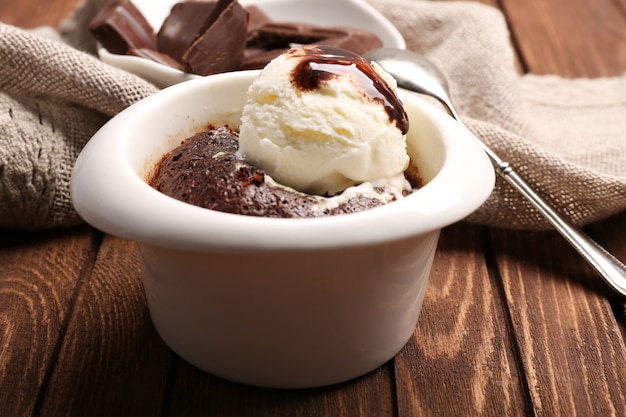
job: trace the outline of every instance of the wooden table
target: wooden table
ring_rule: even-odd
[[[144,298],[139,267],[133,244],[101,233],[87,226],[36,233],[0,230],[0,416],[181,416],[204,415],[229,416],[303,416],[540,415],[591,416],[626,415],[626,300],[609,290],[561,238],[553,232],[516,232],[460,224],[444,229],[419,323],[409,344],[393,359],[379,369],[353,381],[320,389],[289,391],[260,389],[230,383],[199,371],[176,356],[160,340],[151,323]],[[617,75],[626,70],[626,3],[622,0],[484,0],[505,12],[523,71],[572,77]],[[3,0],[0,4],[0,21],[21,26],[54,25],[81,0]],[[588,228],[588,232],[620,258],[626,260],[626,212]]]

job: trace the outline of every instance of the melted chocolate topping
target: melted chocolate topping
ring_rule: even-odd
[[[335,47],[323,45],[317,45],[289,50],[290,55],[301,58],[299,63],[294,68],[291,75],[291,81],[294,86],[304,91],[313,91],[329,80],[347,74],[352,74],[359,88],[367,98],[382,104],[391,122],[395,122],[398,128],[403,134],[407,133],[409,125],[408,117],[401,102],[395,93],[376,70],[372,66],[369,61],[354,53]]]

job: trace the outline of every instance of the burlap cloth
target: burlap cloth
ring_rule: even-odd
[[[553,76],[518,75],[505,21],[498,10],[477,3],[404,0],[369,0],[372,4],[391,20],[403,34],[410,49],[423,52],[439,65],[449,78],[453,100],[469,128],[514,167],[561,211],[579,225],[585,225],[626,210],[626,74],[614,78],[569,80]],[[134,102],[156,91],[152,85],[132,75],[108,66],[82,50],[94,46],[85,35],[84,24],[104,0],[97,0],[80,10],[62,26],[66,45],[0,23],[0,227],[39,229],[71,225],[81,222],[71,206],[69,187],[72,164],[82,147],[103,122]],[[500,178],[492,197],[468,221],[505,228],[538,229],[548,227],[538,214]]]

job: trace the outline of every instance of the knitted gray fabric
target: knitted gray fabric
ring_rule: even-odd
[[[579,225],[587,224],[626,210],[626,75],[611,78],[569,80],[554,76],[518,76],[506,24],[499,10],[475,2],[435,2],[412,0],[368,0],[371,4],[389,18],[403,34],[409,48],[424,53],[440,66],[449,78],[453,100],[469,128],[506,160],[560,210]],[[139,78],[108,66],[91,56],[58,42],[51,41],[0,23],[0,227],[35,229],[69,225],[80,221],[71,206],[69,195],[70,172],[78,152],[103,122],[134,102],[157,90]],[[467,220],[491,226],[532,229],[546,228],[547,224],[510,186],[499,179],[492,197]],[[83,48],[90,44],[84,25],[107,0],[91,0],[64,24],[62,33],[68,43]]]
[[[27,229],[39,229],[76,224],[81,221],[72,206],[69,189],[71,169],[82,147],[105,121],[131,104],[157,91],[155,87],[140,78],[104,64],[93,56],[78,51],[62,43],[0,23],[0,227]]]

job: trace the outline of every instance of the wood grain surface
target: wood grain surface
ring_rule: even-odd
[[[40,395],[47,389],[50,374],[75,303],[84,281],[88,279],[98,250],[98,235],[85,227],[61,233],[16,234],[7,232],[1,234],[0,241],[0,329],[0,406],[1,415],[12,416],[30,415],[38,405]]]
[[[235,384],[207,374],[186,363],[164,345],[152,325],[143,292],[139,262],[133,243],[103,234],[87,226],[37,233],[0,230],[0,416],[363,416],[626,416],[626,300],[609,290],[569,246],[554,232],[519,232],[491,229],[462,223],[443,229],[419,322],[411,341],[393,360],[365,376],[338,385],[310,390],[270,390]],[[559,75],[572,78],[618,75],[626,71],[626,0],[483,0],[504,12],[522,72]],[[57,26],[82,0],[1,0],[0,22],[31,28],[44,24]],[[589,227],[587,231],[621,259],[626,259],[626,212]]]
[[[83,0],[48,0],[44,1],[30,0],[24,0],[20,1],[12,0],[3,0],[0,4],[0,20],[1,22],[24,28],[34,28],[45,25],[57,27],[60,22],[71,14],[78,7],[83,3]]]

